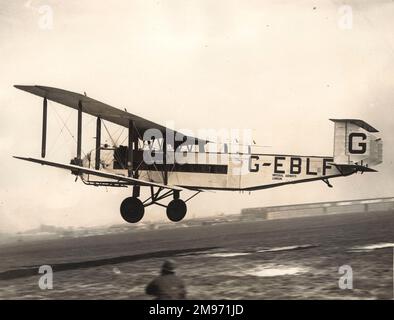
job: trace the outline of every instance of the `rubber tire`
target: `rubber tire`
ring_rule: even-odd
[[[141,200],[136,197],[128,197],[122,201],[120,208],[120,212],[123,219],[129,223],[134,223],[138,222],[143,218],[145,209],[143,204]]]
[[[166,210],[168,219],[174,222],[178,222],[182,220],[185,216],[187,211],[187,207],[185,202],[183,200],[179,199],[173,199],[168,205]]]

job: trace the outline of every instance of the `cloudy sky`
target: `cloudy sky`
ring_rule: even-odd
[[[380,130],[384,143],[384,163],[376,174],[366,174],[332,180],[333,190],[321,182],[284,187],[247,194],[210,192],[193,199],[189,205],[188,216],[236,213],[243,207],[388,196],[394,195],[394,168],[393,164],[394,124],[394,3],[390,1],[284,1],[180,0],[167,1],[131,0],[104,2],[96,1],[0,0],[0,149],[0,231],[13,232],[35,227],[42,223],[63,226],[86,226],[120,223],[119,204],[131,191],[88,187],[75,182],[70,173],[13,160],[12,155],[39,156],[41,132],[41,99],[13,88],[13,84],[36,84],[58,87],[77,92],[86,92],[91,97],[160,123],[174,121],[176,127],[197,130],[201,128],[251,128],[258,144],[267,146],[266,153],[292,153],[310,155],[332,155],[333,127],[328,118],[361,118]],[[63,121],[67,121],[70,132],[75,133],[75,113],[51,102],[49,110],[48,158],[66,163],[75,153],[75,141],[66,129],[59,135]],[[94,143],[94,118],[85,117],[84,147],[85,153]],[[148,209],[146,220],[165,219],[165,211],[158,207]]]

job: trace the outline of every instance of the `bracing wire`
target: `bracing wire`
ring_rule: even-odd
[[[64,128],[66,129],[76,144],[77,144],[77,142],[74,135],[72,133],[67,124],[67,123],[71,116],[71,111],[66,121],[64,121],[62,117],[59,114],[56,109],[57,108],[51,108],[54,110],[55,114],[60,121],[62,122],[63,126],[61,130],[61,131],[65,129]],[[84,156],[86,157],[86,153],[82,150],[81,150]]]

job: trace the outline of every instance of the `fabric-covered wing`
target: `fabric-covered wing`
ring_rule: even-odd
[[[158,129],[164,135],[167,128],[163,126],[125,111],[116,108],[91,98],[81,94],[57,88],[34,85],[35,86],[27,85],[16,85],[13,87],[47,99],[72,108],[78,110],[79,102],[82,104],[82,111],[86,113],[125,127],[129,127],[129,121],[132,120],[135,126],[141,135],[141,137],[146,129]],[[192,137],[188,137],[193,139],[193,144],[206,143],[206,141]],[[168,130],[172,131],[174,130],[168,129]]]
[[[184,189],[180,187],[166,185],[158,183],[147,181],[115,174],[83,167],[75,165],[58,163],[45,160],[41,159],[22,157],[14,156],[14,158],[27,161],[41,164],[63,169],[70,170],[74,172],[78,172],[78,174],[83,174],[81,173],[89,174],[101,177],[129,183],[132,185],[148,186],[159,187],[166,189],[176,190],[180,191]]]

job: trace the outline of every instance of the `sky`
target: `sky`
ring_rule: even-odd
[[[188,217],[238,213],[242,208],[296,203],[394,196],[393,146],[394,142],[394,19],[394,1],[291,1],[177,0],[169,1],[131,0],[104,2],[94,1],[0,0],[0,162],[0,232],[18,232],[46,224],[68,227],[93,226],[122,223],[119,211],[120,202],[131,193],[130,189],[110,189],[89,187],[77,182],[69,172],[22,162],[11,158],[15,155],[40,156],[42,100],[14,88],[14,84],[45,85],[82,93],[87,92],[88,96],[162,124],[172,121],[177,129],[183,128],[196,131],[202,128],[253,129],[253,139],[269,153],[316,155],[333,155],[333,125],[328,118],[360,118],[378,129],[384,142],[384,162],[375,174],[356,175],[331,181],[335,188],[328,188],[322,181],[246,193],[207,192],[189,201]],[[67,163],[75,154],[76,114],[66,107],[49,103],[48,159]],[[94,148],[95,118],[85,116],[84,121],[84,151]],[[165,209],[151,206],[146,213],[146,221],[165,220]],[[65,120],[70,131],[62,129]]]

